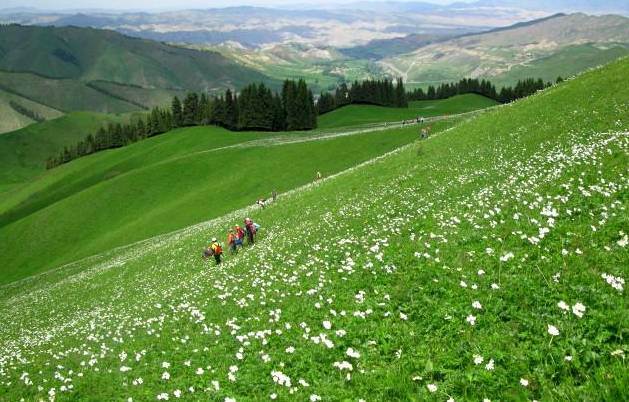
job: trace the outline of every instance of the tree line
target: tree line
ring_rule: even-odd
[[[349,104],[370,104],[382,106],[403,108],[408,106],[408,100],[402,78],[396,80],[395,85],[393,80],[386,79],[380,80],[365,80],[361,82],[355,81],[348,87],[347,83],[342,83],[335,91],[334,93],[322,92],[317,103],[317,108],[318,114],[324,114]]]
[[[45,121],[45,118],[41,116],[36,112],[30,109],[29,109],[21,104],[13,101],[14,100],[10,100],[9,102],[9,106],[17,112],[37,122],[40,122]]]
[[[500,91],[497,91],[496,86],[488,80],[470,79],[463,79],[458,82],[448,83],[441,84],[437,87],[431,85],[425,91],[421,88],[417,88],[407,94],[408,99],[413,101],[424,100],[432,100],[445,99],[456,95],[474,93],[482,95],[502,103],[509,103],[518,99],[529,96],[540,90],[545,89],[553,84],[550,82],[544,82],[542,78],[537,79],[530,78],[517,81],[515,86],[503,86]],[[563,81],[563,77],[558,77],[556,82],[559,83]]]
[[[112,123],[98,129],[96,133],[90,134],[73,146],[66,147],[57,155],[47,159],[46,168],[50,169],[80,157],[104,150],[122,147],[140,140],[164,133],[176,128],[204,125],[217,125],[233,131],[245,130],[280,131],[310,130],[316,128],[317,114],[313,95],[304,80],[295,81],[285,80],[280,93],[274,92],[262,83],[246,85],[238,96],[228,89],[222,96],[211,97],[204,93],[189,93],[182,101],[175,95],[169,108],[154,107],[145,117],[126,124]]]

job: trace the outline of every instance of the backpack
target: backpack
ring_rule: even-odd
[[[220,243],[215,243],[213,249],[214,250],[214,254],[219,255],[223,253],[223,251],[222,247]]]

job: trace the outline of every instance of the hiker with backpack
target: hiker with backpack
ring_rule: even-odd
[[[236,246],[240,246],[242,248],[245,235],[245,231],[238,225],[236,225],[234,229],[235,231],[236,238],[235,240],[235,244]]]
[[[211,249],[216,262],[216,265],[219,265],[221,262],[221,257],[223,253],[223,249],[221,245],[216,238],[213,238],[209,247],[209,249]]]
[[[248,243],[249,245],[253,245],[257,231],[256,225],[254,223],[250,218],[246,218],[244,221],[245,227]]]
[[[231,254],[236,254],[237,252],[237,243],[236,245],[237,236],[232,228],[228,230],[227,240],[227,244],[230,250]]]

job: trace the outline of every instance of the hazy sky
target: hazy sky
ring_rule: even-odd
[[[0,0],[0,9],[4,8],[23,7],[33,7],[41,9],[131,9],[147,10],[170,9],[207,8],[241,5],[278,6],[287,6],[293,4],[330,4],[349,3],[356,2],[356,0],[271,0],[237,0],[233,1],[225,0],[153,0],[149,1],[145,0],[30,0]],[[423,0],[432,3],[445,4],[455,2],[454,0]],[[399,1],[413,1],[411,0],[396,0]]]

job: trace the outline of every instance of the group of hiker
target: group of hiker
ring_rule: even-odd
[[[408,120],[404,120],[402,124],[403,126],[413,124],[413,123],[418,124],[422,124],[426,121],[424,117],[418,116],[414,119]]]
[[[244,229],[239,225],[235,225],[233,229],[229,228],[227,235],[227,245],[231,254],[238,254],[238,249],[244,247],[244,240],[247,239],[247,244],[251,246],[255,243],[255,239],[260,226],[251,219],[247,217],[244,221]],[[203,252],[203,258],[206,259],[210,257],[214,257],[217,266],[222,262],[223,251],[223,247],[216,237],[211,239],[210,243]]]

